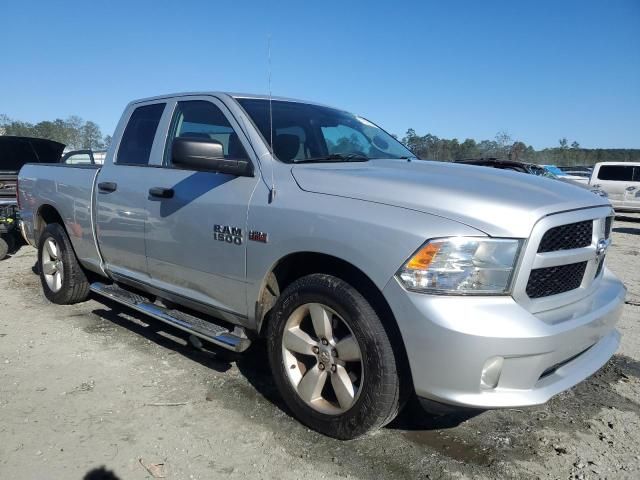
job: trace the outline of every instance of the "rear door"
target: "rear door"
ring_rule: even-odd
[[[97,180],[96,203],[96,221],[100,249],[108,271],[131,279],[144,281],[148,276],[145,246],[145,227],[149,214],[148,192],[149,188],[149,172],[154,170],[149,160],[155,155],[161,155],[162,143],[155,141],[161,120],[166,107],[166,102],[145,103],[133,108],[114,157],[113,164],[105,165],[100,172]],[[155,152],[159,147],[160,153]]]
[[[185,137],[212,139],[222,143],[225,157],[230,159],[249,158],[255,163],[250,145],[232,115],[223,103],[214,96],[185,97],[176,103],[168,132],[166,146],[160,167],[147,172],[150,186],[171,190],[171,198],[150,198],[146,236],[146,252],[149,271],[154,286],[180,295],[222,313],[227,312],[243,316],[247,314],[245,273],[247,211],[250,199],[259,177],[237,177],[233,175],[175,168],[171,160],[171,146],[174,138]]]

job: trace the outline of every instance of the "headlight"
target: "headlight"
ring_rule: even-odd
[[[430,240],[413,255],[398,272],[397,276],[402,284],[409,290],[427,293],[468,295],[473,294],[505,294],[509,292],[511,281],[521,245],[521,240],[465,237],[453,237]]]

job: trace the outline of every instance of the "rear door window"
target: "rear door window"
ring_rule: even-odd
[[[130,165],[148,165],[150,159],[150,155],[158,125],[166,104],[164,103],[158,103],[139,107],[134,110],[125,129],[118,151],[116,163]]]
[[[615,181],[634,181],[634,166],[614,165],[602,165],[598,173],[598,179],[602,180]]]

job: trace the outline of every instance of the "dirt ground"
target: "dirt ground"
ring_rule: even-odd
[[[431,418],[412,410],[376,435],[349,443],[329,439],[305,428],[288,415],[272,384],[263,347],[258,346],[242,356],[193,349],[185,343],[184,334],[98,299],[67,308],[48,304],[41,295],[38,277],[33,272],[36,251],[26,246],[0,264],[0,479],[141,479],[163,475],[171,479],[248,478],[306,479],[485,478],[640,478],[640,219],[617,219],[607,265],[622,278],[630,291],[619,328],[623,335],[621,348],[611,361],[590,379],[540,407]],[[101,466],[115,475],[105,476]]]

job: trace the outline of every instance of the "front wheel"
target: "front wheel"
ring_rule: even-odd
[[[324,274],[313,274],[295,281],[280,296],[274,308],[268,334],[269,359],[277,387],[289,408],[302,423],[326,435],[341,439],[353,439],[382,427],[396,416],[399,408],[400,384],[395,357],[387,334],[376,312],[359,292],[343,280]]]
[[[85,274],[78,262],[66,232],[60,224],[48,224],[40,236],[38,252],[38,259],[39,273],[45,297],[52,302],[58,304],[73,304],[86,300],[89,294],[89,284]]]

